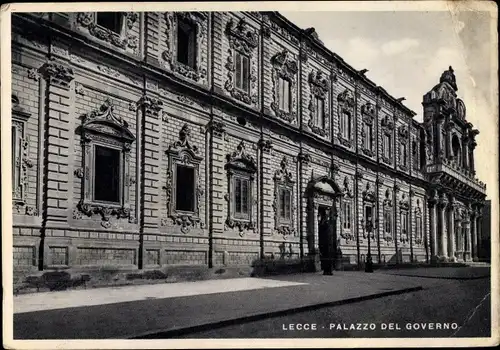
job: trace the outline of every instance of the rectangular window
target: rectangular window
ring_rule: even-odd
[[[406,166],[407,164],[407,154],[406,145],[407,144],[403,143],[401,145],[400,151],[401,149],[401,162],[403,166]]]
[[[122,21],[123,15],[119,12],[97,12],[96,19],[96,23],[100,26],[110,30],[118,34],[121,34],[122,25]]]
[[[391,234],[392,230],[392,222],[391,213],[390,209],[386,209],[384,212],[384,232],[389,235]]]
[[[120,172],[121,168],[121,153],[119,150],[96,145],[94,155],[94,200],[107,202],[118,203],[120,202],[120,180],[121,176]]]
[[[279,202],[280,208],[280,219],[281,219],[285,221],[290,221],[291,219],[291,189],[281,188],[280,191],[280,197],[279,195],[280,204]]]
[[[188,212],[195,212],[195,168],[180,165],[176,165],[176,210]]]
[[[178,18],[177,33],[177,61],[194,69],[196,69],[196,26],[193,24],[181,18]]]
[[[401,229],[404,234],[408,233],[408,213],[404,212],[402,213],[401,214]]]
[[[370,150],[372,149],[372,125],[365,123],[364,126],[364,131],[365,135],[364,142],[364,148]]]
[[[285,112],[289,112],[290,110],[290,100],[291,95],[290,88],[290,82],[286,79],[281,78],[283,77],[279,77],[278,80],[278,89],[279,109]]]
[[[391,136],[388,134],[384,134],[383,137],[383,153],[386,158],[390,158],[391,156]]]
[[[342,202],[342,216],[343,222],[342,222],[344,231],[345,230],[349,230],[351,229],[352,215],[352,207],[350,202],[346,201]]]
[[[234,182],[234,197],[235,213],[235,217],[240,218],[248,219],[250,211],[250,182],[248,179],[237,177],[235,177]]]
[[[22,124],[17,122],[13,121],[12,130],[12,171],[12,199],[21,199],[22,195],[21,190],[21,171],[22,169],[21,164],[22,158],[21,160],[22,152],[21,154],[22,130]]]
[[[341,119],[340,123],[341,127],[341,134],[343,138],[348,140],[350,139],[351,131],[351,117],[349,112],[345,111],[343,111],[341,115]]]
[[[321,98],[316,96],[314,97],[315,111],[315,116],[314,125],[320,128],[325,128],[325,118],[324,101],[325,100]]]
[[[421,217],[416,217],[416,223],[415,221],[416,231],[416,238],[419,240],[423,239],[422,238],[422,221]]]
[[[236,88],[244,91],[248,93],[249,92],[250,66],[250,60],[248,56],[243,54],[239,52],[236,52],[235,57],[235,78]]]

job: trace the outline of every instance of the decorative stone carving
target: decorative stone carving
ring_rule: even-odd
[[[262,151],[266,152],[266,153],[271,151],[273,147],[273,145],[271,140],[266,140],[261,138],[258,142],[258,146],[262,149]]]
[[[257,88],[256,84],[257,80],[257,60],[255,57],[255,49],[257,48],[259,40],[259,36],[257,32],[251,29],[244,18],[240,19],[236,24],[232,17],[227,23],[225,33],[229,40],[229,47],[227,61],[225,66],[228,72],[227,75],[228,78],[225,83],[224,88],[230,93],[232,97],[247,104],[257,104]],[[236,69],[234,60],[235,50],[250,58],[250,70],[249,74],[250,84],[249,91],[244,91],[236,88],[235,81],[235,71]]]
[[[108,97],[99,108],[88,113],[82,116],[82,124],[79,128],[81,135],[81,142],[83,150],[83,167],[81,172],[78,168],[75,172],[75,175],[82,179],[82,191],[83,195],[78,204],[77,209],[84,214],[90,217],[94,214],[100,214],[102,219],[101,225],[106,228],[111,226],[109,220],[111,216],[116,216],[117,219],[124,218],[128,218],[130,214],[129,191],[129,187],[126,183],[125,179],[129,177],[129,162],[131,147],[131,143],[135,141],[135,137],[128,128],[128,123],[114,113],[114,105]],[[123,171],[120,182],[121,189],[119,202],[107,205],[94,201],[94,193],[91,191],[93,178],[95,177],[93,162],[93,144],[96,142],[100,144],[104,143],[116,147],[121,147],[122,154],[124,154],[122,167]]]
[[[74,78],[74,74],[72,68],[63,64],[53,61],[49,61],[39,68],[39,73],[43,75],[45,79],[47,79],[50,83],[63,88],[68,88],[71,82]]]
[[[156,119],[158,118],[163,107],[163,102],[159,99],[153,98],[149,96],[145,95],[140,98],[137,104],[138,106],[142,106],[146,115],[152,117]]]
[[[309,119],[307,124],[312,132],[323,137],[327,135],[328,133],[330,122],[330,113],[328,93],[329,91],[329,81],[324,75],[322,71],[319,70],[315,71],[311,71],[308,77],[308,81],[311,93],[308,108],[309,112]],[[315,122],[316,107],[315,100],[317,98],[323,100],[323,119],[324,125],[316,125]]]
[[[352,132],[354,129],[353,125],[355,117],[354,113],[355,103],[355,98],[353,93],[350,89],[346,89],[337,96],[338,108],[338,120],[340,121],[339,126],[339,131],[337,135],[340,143],[344,146],[350,148],[353,146],[353,141]],[[347,131],[349,137],[344,137],[343,132],[344,132],[343,127],[344,127],[342,122],[343,118],[348,118],[348,123],[350,126],[350,131],[351,132]]]
[[[375,155],[373,148],[374,139],[373,134],[374,134],[373,130],[374,120],[376,116],[376,106],[371,103],[372,102],[368,102],[361,107],[361,111],[362,119],[364,124],[369,126],[369,129],[372,135],[367,135],[364,128],[361,129],[362,143],[361,151],[367,156],[372,157]],[[365,147],[366,143],[366,138],[369,138],[371,141],[369,147]]]
[[[162,52],[162,57],[171,70],[191,80],[198,81],[206,78],[207,75],[206,60],[203,56],[203,47],[206,40],[206,34],[208,31],[208,13],[204,12],[165,12],[166,30],[165,29],[167,49]],[[196,27],[196,63],[194,68],[177,61],[177,40],[178,20],[181,19]]]
[[[292,59],[290,52],[286,48],[283,51],[279,52],[270,59],[273,66],[272,75],[272,79],[274,88],[272,93],[273,101],[271,104],[271,108],[275,113],[277,117],[291,123],[295,123],[297,115],[297,101],[296,97],[297,93],[296,75],[298,71],[298,66],[296,61]],[[284,98],[278,94],[279,88],[279,78],[287,80],[290,85],[289,97],[290,101],[288,111],[281,110],[279,107],[279,99]]]
[[[164,188],[166,192],[166,199],[168,216],[172,221],[173,224],[180,226],[181,232],[186,234],[194,227],[204,228],[204,222],[202,222],[200,214],[200,204],[204,193],[199,172],[199,168],[202,158],[199,154],[198,147],[191,143],[191,129],[186,122],[179,132],[179,136],[177,140],[170,144],[167,151],[169,165],[166,176],[166,182]],[[183,211],[177,209],[176,187],[177,185],[176,170],[178,166],[191,166],[194,170],[194,176],[195,182],[194,186],[195,190],[194,206],[193,211]]]
[[[235,203],[230,200],[235,192],[234,188],[233,179],[235,175],[248,180],[248,198],[252,198],[254,182],[254,177],[257,170],[256,162],[252,156],[246,152],[245,142],[241,141],[236,150],[226,155],[227,162],[225,166],[228,178],[228,194],[226,198],[228,202],[228,215],[225,222],[226,227],[233,229],[237,228],[240,235],[243,235],[245,231],[255,231],[256,228],[253,214],[255,203],[250,202],[247,215],[245,218],[236,217]]]
[[[349,177],[347,176],[344,177],[343,186],[343,192],[344,196],[351,197],[349,198],[354,198],[354,193],[350,184]]]
[[[272,203],[275,217],[275,230],[286,239],[286,235],[295,235],[295,218],[294,193],[294,182],[292,173],[287,169],[288,165],[288,158],[284,156],[280,164],[280,168],[274,173],[275,189],[273,204]],[[280,217],[280,209],[281,203],[279,202],[280,198],[280,190],[285,190],[289,191],[290,199],[290,217],[288,220]]]
[[[312,159],[310,155],[311,154],[305,153],[301,151],[298,155],[297,158],[300,163],[302,163],[302,165],[307,166],[312,160]]]
[[[209,123],[209,128],[212,132],[215,137],[223,137],[223,136],[225,132],[225,123],[224,123],[221,121],[216,121],[214,120]]]
[[[98,39],[122,49],[131,48],[135,52],[138,47],[138,36],[131,34],[131,30],[138,19],[138,13],[130,12],[126,12],[124,15],[122,26],[119,34],[107,28],[98,25],[96,15],[98,14],[94,12],[82,12],[77,14],[76,21],[78,25],[88,30],[89,34]]]
[[[374,202],[376,201],[376,197],[375,193],[371,188],[370,182],[367,182],[366,185],[365,189],[362,193],[362,197],[364,202]]]

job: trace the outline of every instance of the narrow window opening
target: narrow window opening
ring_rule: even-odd
[[[180,211],[194,212],[195,204],[195,172],[194,168],[189,167],[185,166],[177,165],[176,169],[176,209]]]
[[[194,69],[196,69],[196,26],[188,21],[182,18],[178,18],[177,35],[177,61],[181,63]]]
[[[96,145],[95,150],[94,199],[97,201],[102,201],[115,203],[119,203],[120,193],[120,151],[115,149],[105,147]]]
[[[97,25],[98,25],[105,28],[110,30],[118,34],[121,34],[122,24],[122,20],[123,16],[122,13],[118,12],[97,12]]]

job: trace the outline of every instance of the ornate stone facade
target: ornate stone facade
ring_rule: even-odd
[[[370,249],[375,264],[476,259],[481,235],[485,185],[475,178],[474,152],[478,132],[467,120],[466,107],[457,96],[458,86],[451,67],[443,73],[437,85],[424,96],[424,123],[414,121],[415,113],[323,47],[314,30],[297,30],[277,13],[177,12],[112,13],[115,25],[94,13],[66,13],[41,17],[29,13],[13,14],[12,123],[14,251],[33,253],[34,259],[16,259],[16,267],[22,270],[111,265],[133,267],[189,265],[249,265],[258,258],[318,259],[321,233],[320,219],[329,223],[339,264],[362,266]],[[104,176],[109,168],[114,176]]]

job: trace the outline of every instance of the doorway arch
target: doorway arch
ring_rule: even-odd
[[[336,229],[337,225],[338,201],[338,197],[343,195],[341,189],[333,179],[327,176],[321,176],[310,180],[306,188],[307,206],[307,233],[308,255],[314,260],[317,271],[321,259],[333,264],[337,248],[337,234]]]

